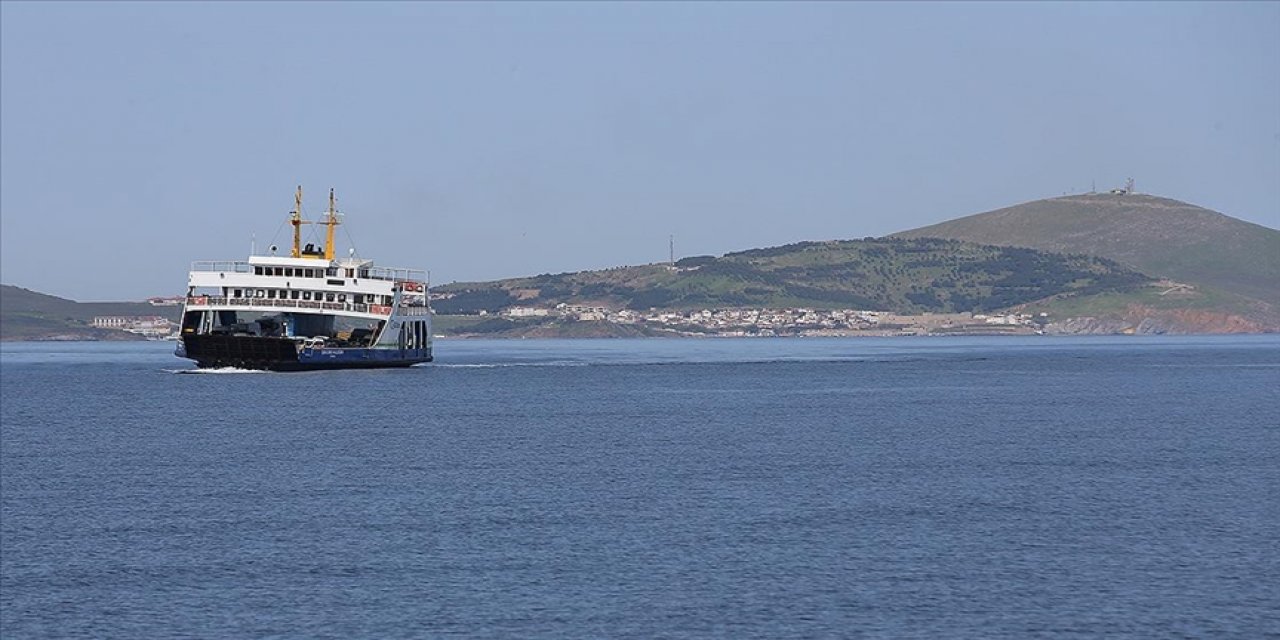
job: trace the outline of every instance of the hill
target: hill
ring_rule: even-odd
[[[1260,301],[1271,307],[1280,307],[1280,231],[1240,220],[1205,208],[1167,198],[1137,194],[1088,194],[1038,200],[894,234],[898,238],[942,238],[995,245],[1025,247],[1054,252],[1086,254],[1106,258],[1144,273]]]
[[[176,322],[180,313],[180,307],[156,307],[144,302],[102,302],[82,303],[10,285],[0,285],[0,340],[51,339],[134,340],[142,337],[127,332],[109,329],[98,329],[91,326],[93,317],[103,315],[144,316],[162,316]]]
[[[860,240],[811,242],[712,256],[686,258],[672,265],[650,265],[521,278],[482,283],[459,283],[436,288],[435,310],[442,314],[491,313],[517,306],[550,308],[558,304],[636,309],[679,309],[729,307],[785,308],[806,307],[821,309],[850,308],[908,313],[993,311],[1050,297],[1133,290],[1149,282],[1150,278],[1105,259],[1076,255],[1063,255],[1022,248],[997,247],[940,239],[866,239]]]
[[[1014,313],[1023,329],[1071,333],[1200,333],[1280,331],[1280,232],[1179,201],[1150,195],[1076,195],[1035,201],[879,238],[801,243],[649,265],[444,285],[431,291],[441,332],[541,336],[668,335],[679,319],[657,317],[669,312],[698,312],[708,326],[742,326],[741,318],[707,319],[708,310],[794,310],[794,317],[755,316],[747,323],[760,328],[783,326],[822,328],[852,321],[842,310],[876,311],[891,315],[970,315],[937,321],[945,324]],[[137,303],[79,303],[10,286],[0,287],[0,339],[37,339],[53,337],[125,338],[129,335],[89,327],[94,315],[164,315],[175,321],[180,310]],[[619,309],[647,312],[642,323]],[[821,310],[827,316],[805,314],[802,309]]]

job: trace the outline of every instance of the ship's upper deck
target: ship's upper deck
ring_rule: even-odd
[[[251,255],[246,261],[199,261],[192,263],[188,277],[187,306],[226,309],[264,307],[366,314],[380,316],[396,311],[407,314],[429,313],[428,274],[424,270],[376,266],[372,261],[357,256],[353,247],[346,257],[338,257],[334,240],[334,228],[341,223],[333,190],[329,193],[329,206],[323,221],[313,222],[302,219],[302,194],[300,186],[295,196],[295,206],[289,221],[292,227],[292,245],[288,255],[275,255],[276,245],[271,246],[272,255]],[[325,240],[322,246],[301,243],[301,227],[308,224],[324,225]]]
[[[375,266],[371,260],[348,259],[329,261],[310,258],[297,258],[270,256],[252,256],[246,261],[197,261],[192,263],[191,274],[214,272],[224,274],[241,274],[296,278],[345,278],[395,282],[409,281],[419,283],[427,283],[427,273],[423,270]]]

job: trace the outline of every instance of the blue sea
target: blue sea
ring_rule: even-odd
[[[1280,635],[1280,336],[1235,337],[720,339],[437,341],[437,363],[401,370],[299,373],[193,372],[168,343],[11,343],[0,346],[0,638],[1091,638],[1259,638]]]

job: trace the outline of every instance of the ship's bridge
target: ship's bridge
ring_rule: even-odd
[[[193,263],[188,278],[187,306],[226,309],[266,307],[286,309],[349,312],[384,316],[393,312],[409,315],[430,314],[426,272],[422,270],[380,267],[369,260],[350,255],[344,258],[336,255],[333,229],[340,223],[332,189],[329,195],[329,208],[322,224],[327,228],[323,246],[301,244],[301,225],[313,223],[301,219],[302,192],[299,186],[290,222],[293,227],[292,248],[288,256],[269,255],[251,255],[247,261],[201,261]]]
[[[193,263],[188,280],[188,307],[269,307],[361,312],[379,315],[388,313],[397,300],[402,313],[413,315],[429,313],[426,271],[375,266],[373,261],[354,257],[335,260],[273,256],[252,256],[246,261],[205,261]]]
[[[390,293],[395,285],[407,283],[426,286],[427,274],[422,270],[375,266],[372,260],[353,258],[329,261],[273,256],[252,256],[246,261],[199,261],[192,263],[189,279],[189,286],[227,286],[228,277],[245,286],[268,284],[256,279],[260,277],[299,279],[304,282],[322,278],[326,285],[363,288],[372,286],[370,293]],[[253,276],[253,280],[245,280],[245,276]]]

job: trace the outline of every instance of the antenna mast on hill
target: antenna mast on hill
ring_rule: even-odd
[[[669,264],[674,267],[674,236],[673,234],[669,236]]]
[[[1126,193],[1131,194],[1135,193],[1135,179],[1131,177],[1127,179],[1125,189]]]

